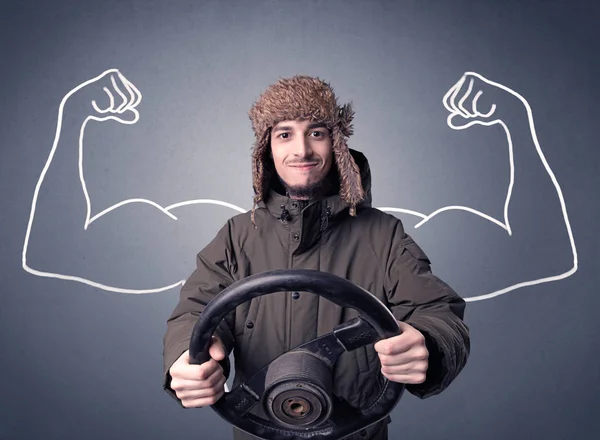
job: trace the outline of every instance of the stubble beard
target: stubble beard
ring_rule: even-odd
[[[337,173],[333,167],[328,174],[324,176],[318,181],[305,185],[289,185],[279,176],[277,176],[279,181],[285,190],[288,197],[299,200],[316,200],[327,196],[336,190]]]
[[[300,200],[304,199],[309,200],[313,200],[319,198],[323,195],[324,191],[325,183],[326,178],[323,178],[318,181],[307,185],[299,185],[291,186],[282,180],[281,182],[286,190],[287,195],[291,198]]]

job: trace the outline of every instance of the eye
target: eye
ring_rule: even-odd
[[[286,132],[282,132],[284,133],[280,133],[277,137],[279,137],[283,139],[287,139],[288,138],[290,134]]]
[[[321,131],[313,131],[311,134],[311,136],[316,137],[321,137],[325,136],[325,133]]]

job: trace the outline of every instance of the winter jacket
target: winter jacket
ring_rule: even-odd
[[[451,288],[432,273],[429,258],[405,231],[400,219],[371,207],[371,180],[368,162],[362,153],[350,150],[360,170],[366,198],[358,207],[356,218],[349,215],[347,204],[336,194],[307,204],[287,197],[272,190],[255,212],[256,228],[252,225],[249,212],[230,218],[211,242],[197,256],[197,267],[181,290],[180,300],[168,321],[164,344],[164,389],[176,398],[169,386],[169,368],[189,346],[190,334],[205,305],[228,285],[247,276],[275,269],[312,269],[327,272],[345,278],[369,291],[387,305],[397,320],[406,322],[424,334],[429,354],[429,364],[426,381],[417,385],[407,385],[406,390],[422,399],[438,394],[448,387],[465,365],[469,352],[469,331],[463,320],[465,302]],[[255,298],[241,305],[221,323],[215,333],[230,352],[233,348],[235,369],[234,386],[244,381],[276,357],[300,344],[332,331],[335,326],[357,316],[355,309],[341,307],[317,295],[306,292],[279,292]],[[334,367],[334,393],[361,408],[377,395],[384,381],[377,353],[372,344],[341,355]],[[388,417],[347,439],[384,438],[386,424]],[[254,438],[234,428],[235,440]]]

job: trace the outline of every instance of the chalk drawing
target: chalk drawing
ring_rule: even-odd
[[[577,252],[564,198],[561,188],[543,153],[537,136],[531,107],[525,98],[515,91],[501,84],[492,81],[475,72],[466,72],[455,85],[451,87],[442,99],[443,105],[450,113],[447,118],[447,125],[454,130],[463,130],[475,125],[492,126],[497,124],[503,128],[507,140],[509,152],[509,167],[510,171],[508,188],[504,206],[504,217],[502,221],[469,207],[463,206],[448,206],[440,208],[427,215],[420,213],[392,207],[383,207],[378,209],[390,212],[402,212],[420,217],[421,221],[415,225],[415,229],[421,227],[434,217],[445,211],[459,210],[466,211],[479,216],[502,228],[511,236],[512,231],[508,217],[508,211],[514,184],[514,159],[512,137],[508,126],[500,119],[489,120],[494,114],[497,106],[493,103],[487,113],[481,113],[477,106],[483,91],[479,90],[472,99],[470,113],[464,105],[471,95],[475,82],[478,81],[496,87],[509,93],[520,100],[526,109],[531,137],[539,157],[555,188],[560,205],[573,256],[573,265],[569,270],[557,275],[522,282],[494,291],[471,297],[465,298],[466,301],[474,301],[492,298],[523,287],[560,280],[569,277],[577,271],[578,265]],[[463,125],[457,125],[452,122],[458,116],[471,121]],[[467,80],[469,81],[467,89],[463,96],[456,102],[460,92]]]
[[[98,282],[76,276],[42,271],[30,267],[27,262],[27,253],[30,235],[34,219],[39,192],[60,140],[64,108],[67,101],[74,93],[91,84],[109,79],[112,90],[108,87],[102,87],[110,102],[106,108],[100,108],[96,101],[92,101],[92,106],[99,116],[89,114],[81,125],[79,136],[79,176],[86,203],[86,216],[83,226],[85,230],[94,222],[99,220],[106,214],[127,204],[149,204],[173,220],[178,219],[171,211],[178,207],[197,204],[211,204],[227,207],[242,214],[248,210],[224,201],[209,199],[200,199],[181,202],[164,207],[153,201],[139,198],[124,200],[92,216],[92,206],[83,172],[84,138],[86,126],[89,121],[102,122],[112,120],[125,124],[134,124],[140,119],[137,107],[142,99],[142,95],[136,87],[116,69],[109,69],[96,77],[82,83],[66,94],[59,105],[56,132],[52,148],[35,188],[22,254],[22,266],[25,271],[37,276],[75,281],[108,291],[131,294],[141,294],[165,291],[183,285],[185,280],[177,280],[171,284],[150,289],[127,289]],[[564,198],[560,186],[543,153],[537,137],[531,108],[528,102],[517,92],[501,84],[491,81],[476,72],[467,72],[447,92],[441,101],[448,111],[447,124],[453,130],[463,130],[475,125],[493,126],[500,125],[504,130],[508,144],[510,176],[502,221],[468,206],[446,206],[435,210],[429,214],[396,207],[378,207],[381,211],[407,214],[421,218],[414,228],[421,228],[430,220],[443,212],[452,211],[466,211],[478,216],[505,230],[508,236],[513,235],[508,216],[508,211],[514,184],[514,165],[512,137],[508,126],[500,119],[491,119],[497,109],[493,103],[485,114],[478,110],[478,102],[484,91],[478,90],[473,97],[474,86],[484,83],[506,91],[520,100],[526,109],[532,139],[539,157],[555,188],[560,204],[573,255],[573,266],[566,272],[552,276],[530,280],[508,286],[502,289],[465,298],[466,301],[476,301],[492,298],[523,287],[560,280],[568,277],[577,271],[578,266],[577,253]],[[470,121],[466,124],[457,126],[453,121],[457,116]],[[461,96],[461,91],[467,80],[467,90]],[[134,117],[129,119],[123,116],[128,112]]]
[[[138,89],[120,72],[116,69],[110,69],[95,77],[82,83],[67,93],[61,101],[58,111],[57,126],[51,151],[35,187],[22,255],[22,266],[24,270],[36,276],[53,278],[80,282],[101,289],[114,292],[132,294],[141,294],[161,292],[183,285],[185,280],[178,280],[171,284],[150,289],[129,289],[98,282],[77,276],[43,271],[30,267],[27,262],[27,253],[31,230],[33,224],[39,192],[59,144],[62,127],[64,107],[68,99],[78,91],[93,83],[102,81],[109,78],[113,88],[113,92],[107,87],[102,87],[109,100],[109,106],[101,109],[94,99],[91,103],[95,111],[102,116],[88,115],[82,124],[79,135],[78,166],[80,180],[86,203],[86,215],[83,227],[86,231],[90,225],[106,214],[122,206],[129,204],[149,204],[173,220],[177,220],[176,216],[169,211],[177,207],[195,204],[212,204],[224,206],[240,212],[247,211],[235,205],[217,200],[205,199],[191,200],[164,207],[150,200],[137,198],[122,201],[92,216],[92,206],[84,175],[83,167],[84,149],[83,151],[85,129],[89,121],[103,122],[113,120],[123,124],[135,124],[139,119],[139,113],[136,107],[141,103],[142,95]],[[116,107],[114,96],[115,92],[123,101]],[[127,95],[121,91],[117,83],[117,77],[126,90]],[[134,118],[128,119],[124,117],[126,112],[131,112]]]

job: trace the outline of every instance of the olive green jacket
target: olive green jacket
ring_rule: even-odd
[[[424,384],[406,386],[407,391],[423,399],[439,393],[449,386],[465,365],[469,352],[469,332],[463,321],[465,302],[448,285],[432,274],[427,256],[404,230],[401,221],[393,216],[371,207],[370,172],[367,160],[361,153],[351,150],[360,170],[367,198],[358,208],[356,218],[349,215],[347,206],[337,194],[305,205],[273,191],[265,202],[260,204],[255,213],[256,227],[252,226],[250,213],[240,214],[230,219],[213,240],[197,256],[197,267],[181,290],[180,300],[168,321],[164,344],[164,389],[175,397],[169,386],[169,368],[189,346],[190,335],[199,315],[210,300],[230,284],[247,276],[275,269],[312,269],[331,273],[347,279],[369,291],[388,306],[397,320],[406,322],[424,334],[429,352],[429,367]],[[235,362],[235,385],[244,381],[276,357],[300,344],[332,331],[335,326],[358,315],[354,309],[343,308],[317,295],[306,292],[279,292],[253,299],[241,305],[221,323],[216,333],[229,351],[233,350]],[[378,394],[384,379],[380,372],[378,355],[371,344],[342,355],[334,366],[334,392],[354,406],[363,406]],[[390,421],[389,417],[368,429],[374,432]],[[235,439],[250,438],[237,431]],[[365,439],[357,434],[349,438]]]

